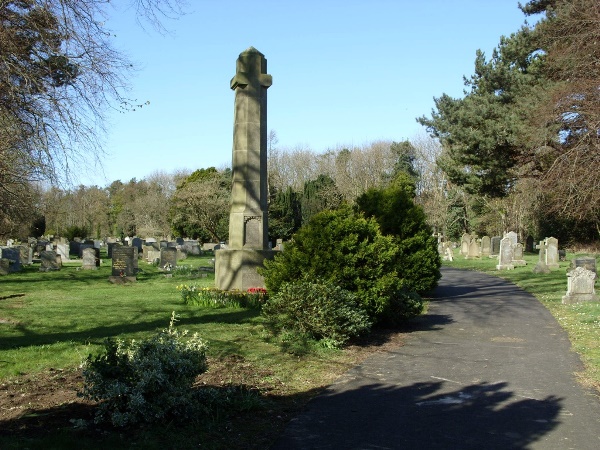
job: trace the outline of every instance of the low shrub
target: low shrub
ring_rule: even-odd
[[[389,326],[395,328],[405,323],[409,319],[419,315],[424,311],[424,302],[420,295],[414,291],[402,290],[398,290],[391,295],[384,311],[381,315],[380,325]]]
[[[287,341],[301,337],[301,340],[314,339],[329,347],[340,347],[352,337],[369,331],[371,324],[369,317],[356,295],[331,283],[300,281],[291,283],[284,283],[276,294],[269,298],[262,308],[262,313],[266,320],[266,326],[275,335],[285,336]]]
[[[199,287],[195,285],[187,285],[183,284],[176,287],[181,293],[182,299],[185,304],[199,306],[203,307],[218,308],[232,307],[237,308],[260,308],[265,302],[268,296],[265,288],[250,288],[246,291],[236,290],[227,291],[208,287]]]
[[[96,423],[107,421],[118,427],[155,422],[177,417],[184,419],[192,417],[200,407],[191,387],[196,377],[207,370],[206,354],[207,346],[196,333],[186,339],[187,331],[179,331],[174,328],[175,317],[173,313],[168,329],[162,330],[148,340],[125,342],[118,339],[106,339],[103,353],[94,357],[89,355],[83,365],[84,387],[78,396],[99,402],[95,418]]]

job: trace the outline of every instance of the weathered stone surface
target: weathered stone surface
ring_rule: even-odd
[[[568,304],[584,302],[598,301],[598,297],[595,293],[595,281],[596,275],[594,272],[583,267],[578,267],[567,273],[568,281],[567,291],[566,295],[562,297],[562,304]]]
[[[264,286],[264,282],[256,270],[264,259],[273,255],[268,249],[267,133],[267,89],[272,85],[272,77],[267,73],[267,61],[263,54],[251,47],[239,55],[236,65],[236,74],[231,81],[230,86],[235,92],[234,129],[232,157],[232,195],[230,211],[229,240],[228,248],[215,251],[215,280],[217,288],[228,290]]]
[[[514,254],[513,249],[512,240],[508,237],[504,237],[500,242],[500,252],[498,258],[499,263],[496,267],[497,270],[510,270],[514,269],[514,265],[512,263]]]

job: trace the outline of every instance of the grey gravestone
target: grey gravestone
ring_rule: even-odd
[[[582,267],[593,272],[597,275],[596,263],[596,259],[592,257],[577,257],[572,260],[571,264],[572,268]]]
[[[551,237],[546,239],[546,264],[550,270],[555,270],[559,268],[558,243],[558,239]]]
[[[115,246],[112,251],[112,268],[110,281],[115,282],[119,282],[119,278],[123,279],[123,281],[135,281],[135,264],[137,261],[136,248],[128,246]]]
[[[537,247],[539,251],[539,258],[537,263],[533,270],[534,273],[539,273],[546,274],[551,272],[546,264],[546,245],[545,241],[541,241]]]
[[[518,236],[516,232],[512,231],[505,234],[505,237],[508,237],[513,245],[513,246],[517,244],[518,240]]]
[[[489,236],[483,236],[481,240],[481,256],[484,257],[489,257],[491,253],[491,240]]]
[[[86,243],[81,243],[79,247],[79,254],[78,256],[80,259],[83,258],[83,251],[86,249],[92,249],[94,248],[93,241],[92,243],[84,242]]]
[[[69,259],[69,255],[70,251],[69,243],[65,241],[60,241],[62,242],[57,242],[56,247],[56,254],[61,256],[61,258],[66,260]]]
[[[565,296],[562,297],[562,304],[568,304],[584,302],[598,301],[598,297],[595,293],[595,282],[596,274],[590,270],[583,267],[578,267],[567,273],[568,281],[567,292]]]
[[[490,257],[496,257],[499,255],[500,249],[500,242],[502,238],[499,236],[495,236],[490,239],[491,244],[491,250]]]
[[[185,240],[182,246],[182,251],[186,252],[189,255],[196,255],[196,256],[201,254],[201,251],[199,242],[195,240]]]
[[[264,278],[258,274],[257,268],[262,267],[265,259],[273,258],[276,252],[268,248],[268,196],[267,173],[267,90],[272,85],[272,77],[267,72],[267,61],[263,54],[251,47],[240,54],[236,62],[236,73],[229,85],[235,92],[233,145],[232,154],[232,190],[230,208],[229,235],[229,245],[227,249],[221,249],[215,252],[215,282],[218,289],[229,290],[233,289],[246,290],[251,287],[264,287]]]
[[[164,240],[161,240],[159,243],[159,249],[166,248],[168,247],[168,241]]]
[[[62,257],[54,251],[41,251],[40,254],[40,261],[41,265],[39,270],[43,272],[54,271],[60,270],[62,265]]]
[[[464,233],[462,236],[461,241],[461,245],[460,254],[465,257],[468,256],[470,241],[471,241],[471,237],[468,233]]]
[[[96,270],[98,266],[97,264],[96,251],[99,249],[93,248],[85,248],[82,252],[82,269],[87,270]]]
[[[215,249],[219,244],[220,243],[214,243],[210,242],[212,243],[204,243],[202,246],[202,250],[207,251],[214,251]]]
[[[513,246],[513,262],[512,260],[513,265],[518,266],[524,266],[527,264],[523,256],[523,246],[521,243],[517,243],[517,244]]]
[[[20,254],[20,258],[21,264],[27,265],[31,265],[32,263],[33,252],[31,247],[28,245],[21,245],[17,247],[19,250]]]
[[[511,239],[508,237],[506,237],[501,240],[500,245],[500,252],[498,258],[499,262],[495,269],[500,270],[509,270],[514,269],[514,265],[512,264],[513,258],[513,247]]]
[[[166,271],[170,271],[176,267],[177,263],[177,249],[174,247],[167,247],[169,248],[164,248],[160,250],[160,258],[159,269]]]
[[[184,241],[185,242],[183,238],[179,237],[178,236],[175,240],[178,246],[179,245],[184,245]]]
[[[466,259],[476,259],[480,258],[480,246],[477,241],[477,237],[473,236],[470,241],[468,249],[468,253],[466,257]]]
[[[5,258],[1,258],[0,256],[0,275],[8,275],[10,272],[10,260]]]

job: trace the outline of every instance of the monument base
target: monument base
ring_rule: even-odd
[[[496,265],[496,269],[499,270],[512,270],[514,269],[514,265],[512,264],[498,264],[500,265]]]
[[[573,304],[587,302],[599,302],[599,297],[595,294],[568,294],[562,297],[562,304]]]
[[[244,249],[240,250],[230,249],[220,249],[215,252],[215,284],[217,289],[226,290],[241,290],[245,291],[249,288],[254,287],[265,287],[263,277],[257,273],[257,268],[262,267],[265,259],[273,259],[279,252],[275,250],[264,250]]]
[[[136,277],[134,276],[110,276],[108,280],[112,283],[115,284],[119,284],[119,285],[131,283],[136,282]]]

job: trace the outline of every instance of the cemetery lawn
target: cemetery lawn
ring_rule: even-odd
[[[574,257],[587,256],[597,257],[595,255],[567,252],[566,261],[561,261],[559,269],[547,274],[536,274],[531,271],[538,261],[538,253],[525,253],[526,266],[516,266],[514,270],[496,271],[497,258],[472,259],[466,260],[456,250],[454,254],[454,262],[444,261],[445,266],[479,271],[504,278],[532,294],[550,311],[569,336],[573,351],[579,354],[585,367],[585,372],[576,374],[581,383],[596,390],[600,394],[600,302],[592,302],[568,305],[562,304],[562,296],[567,292],[567,278],[566,273],[570,266],[570,262]]]
[[[0,449],[62,449],[128,449],[201,448],[216,449],[245,448],[267,448],[304,404],[341,374],[373,352],[402,343],[403,333],[379,331],[343,350],[321,349],[314,353],[300,357],[284,353],[265,335],[259,310],[229,308],[211,309],[185,305],[176,286],[183,284],[203,286],[215,286],[209,257],[193,257],[182,261],[193,273],[166,276],[155,267],[141,261],[137,282],[118,286],[109,282],[110,261],[105,259],[99,270],[91,271],[80,270],[81,261],[67,261],[59,272],[39,272],[39,264],[0,278]],[[141,339],[167,327],[173,310],[178,316],[177,328],[199,333],[209,346],[208,357],[209,371],[196,379],[196,389],[210,386],[223,390],[233,387],[238,393],[235,412],[219,411],[199,423],[179,424],[171,423],[125,430],[101,427],[76,428],[78,421],[92,419],[94,411],[92,403],[76,396],[83,386],[81,363],[90,354],[99,354],[105,338]]]

